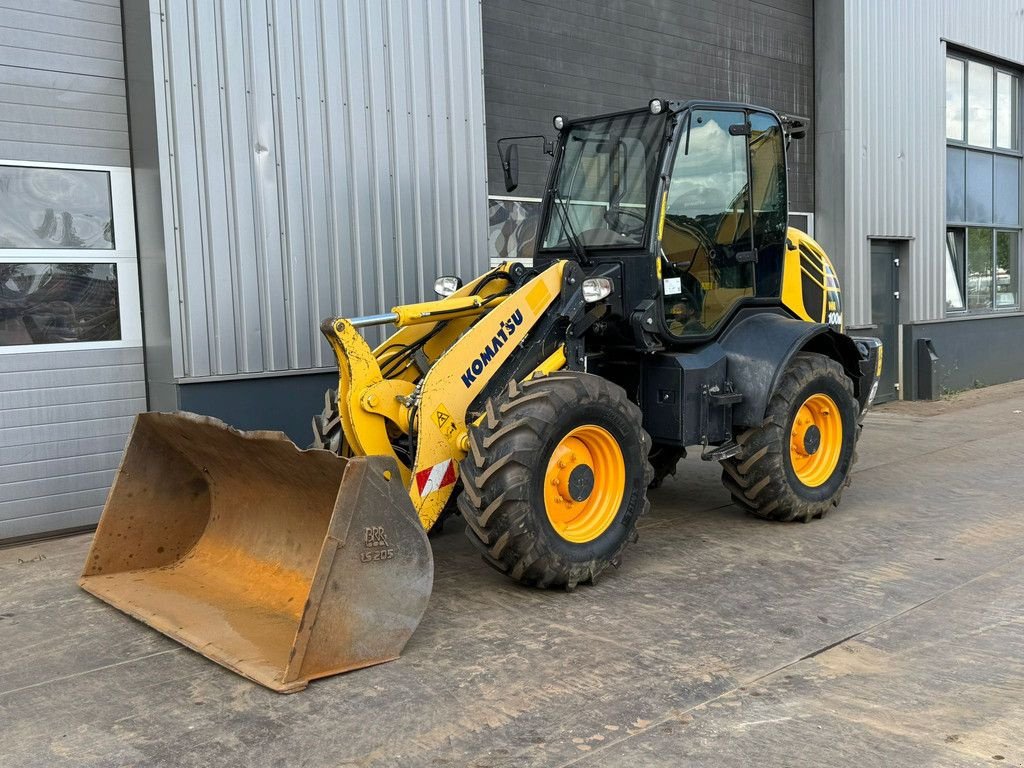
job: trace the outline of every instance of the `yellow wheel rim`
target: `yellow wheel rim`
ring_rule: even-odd
[[[793,469],[800,482],[809,487],[819,487],[830,478],[838,465],[843,443],[843,425],[841,413],[833,400],[825,394],[817,393],[806,399],[799,409],[792,424],[790,440],[790,456]]]
[[[585,425],[576,428],[564,436],[555,448],[548,462],[544,478],[544,500],[547,516],[553,528],[563,539],[575,543],[584,543],[596,539],[608,529],[618,513],[624,495],[626,471],[622,451],[614,437],[604,428],[594,425]]]

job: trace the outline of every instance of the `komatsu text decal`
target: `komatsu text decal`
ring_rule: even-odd
[[[489,344],[485,346],[483,350],[472,362],[461,377],[464,386],[468,389],[497,353],[510,339],[515,333],[518,326],[523,323],[523,315],[521,310],[516,310],[507,319],[500,322],[496,333]]]

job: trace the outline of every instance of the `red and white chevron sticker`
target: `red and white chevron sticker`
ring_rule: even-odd
[[[450,458],[416,473],[415,478],[420,498],[424,498],[434,492],[455,482],[456,476],[454,464]]]

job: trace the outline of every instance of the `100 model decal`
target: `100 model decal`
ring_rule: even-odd
[[[491,342],[484,349],[472,362],[461,377],[464,386],[468,388],[484,370],[492,359],[516,331],[517,327],[523,323],[523,317],[522,310],[516,310],[510,317],[500,323],[497,332],[493,337]]]

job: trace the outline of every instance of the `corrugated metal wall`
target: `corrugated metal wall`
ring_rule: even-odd
[[[0,159],[129,166],[128,136],[121,37],[121,13],[119,0],[46,0],[0,0]]]
[[[135,413],[146,409],[142,348],[8,354],[0,357],[0,504],[0,540],[93,524],[97,521]]]
[[[52,352],[42,347],[0,355],[0,541],[96,523],[134,414],[147,408],[142,347]],[[130,162],[122,46],[121,10],[119,0],[0,0],[0,160],[128,167]],[[130,199],[127,219],[117,227],[120,242],[131,228]],[[97,259],[105,261],[113,252],[96,251]],[[8,251],[0,253],[8,260],[19,258]],[[119,256],[134,254],[134,245]]]
[[[841,167],[828,166],[828,153],[819,145],[818,189],[842,179],[846,201],[845,224],[837,227],[819,215],[818,232],[826,248],[838,255],[847,302],[847,322],[870,323],[870,237],[910,237],[902,320],[909,322],[938,319],[944,317],[945,151],[945,40],[1013,62],[1024,62],[1024,18],[1019,0],[902,0],[896,3],[873,0],[844,0],[845,51],[819,46],[818,57],[844,56],[843,128],[846,152]]]
[[[166,80],[166,119],[157,130],[168,175],[162,184],[175,227],[167,227],[174,375],[187,378],[317,368],[334,362],[318,331],[321,318],[334,314],[368,314],[429,296],[437,273],[472,275],[485,266],[487,216],[480,4],[461,0],[354,0],[328,3],[267,0],[151,0],[151,8],[163,13],[156,83]]]

